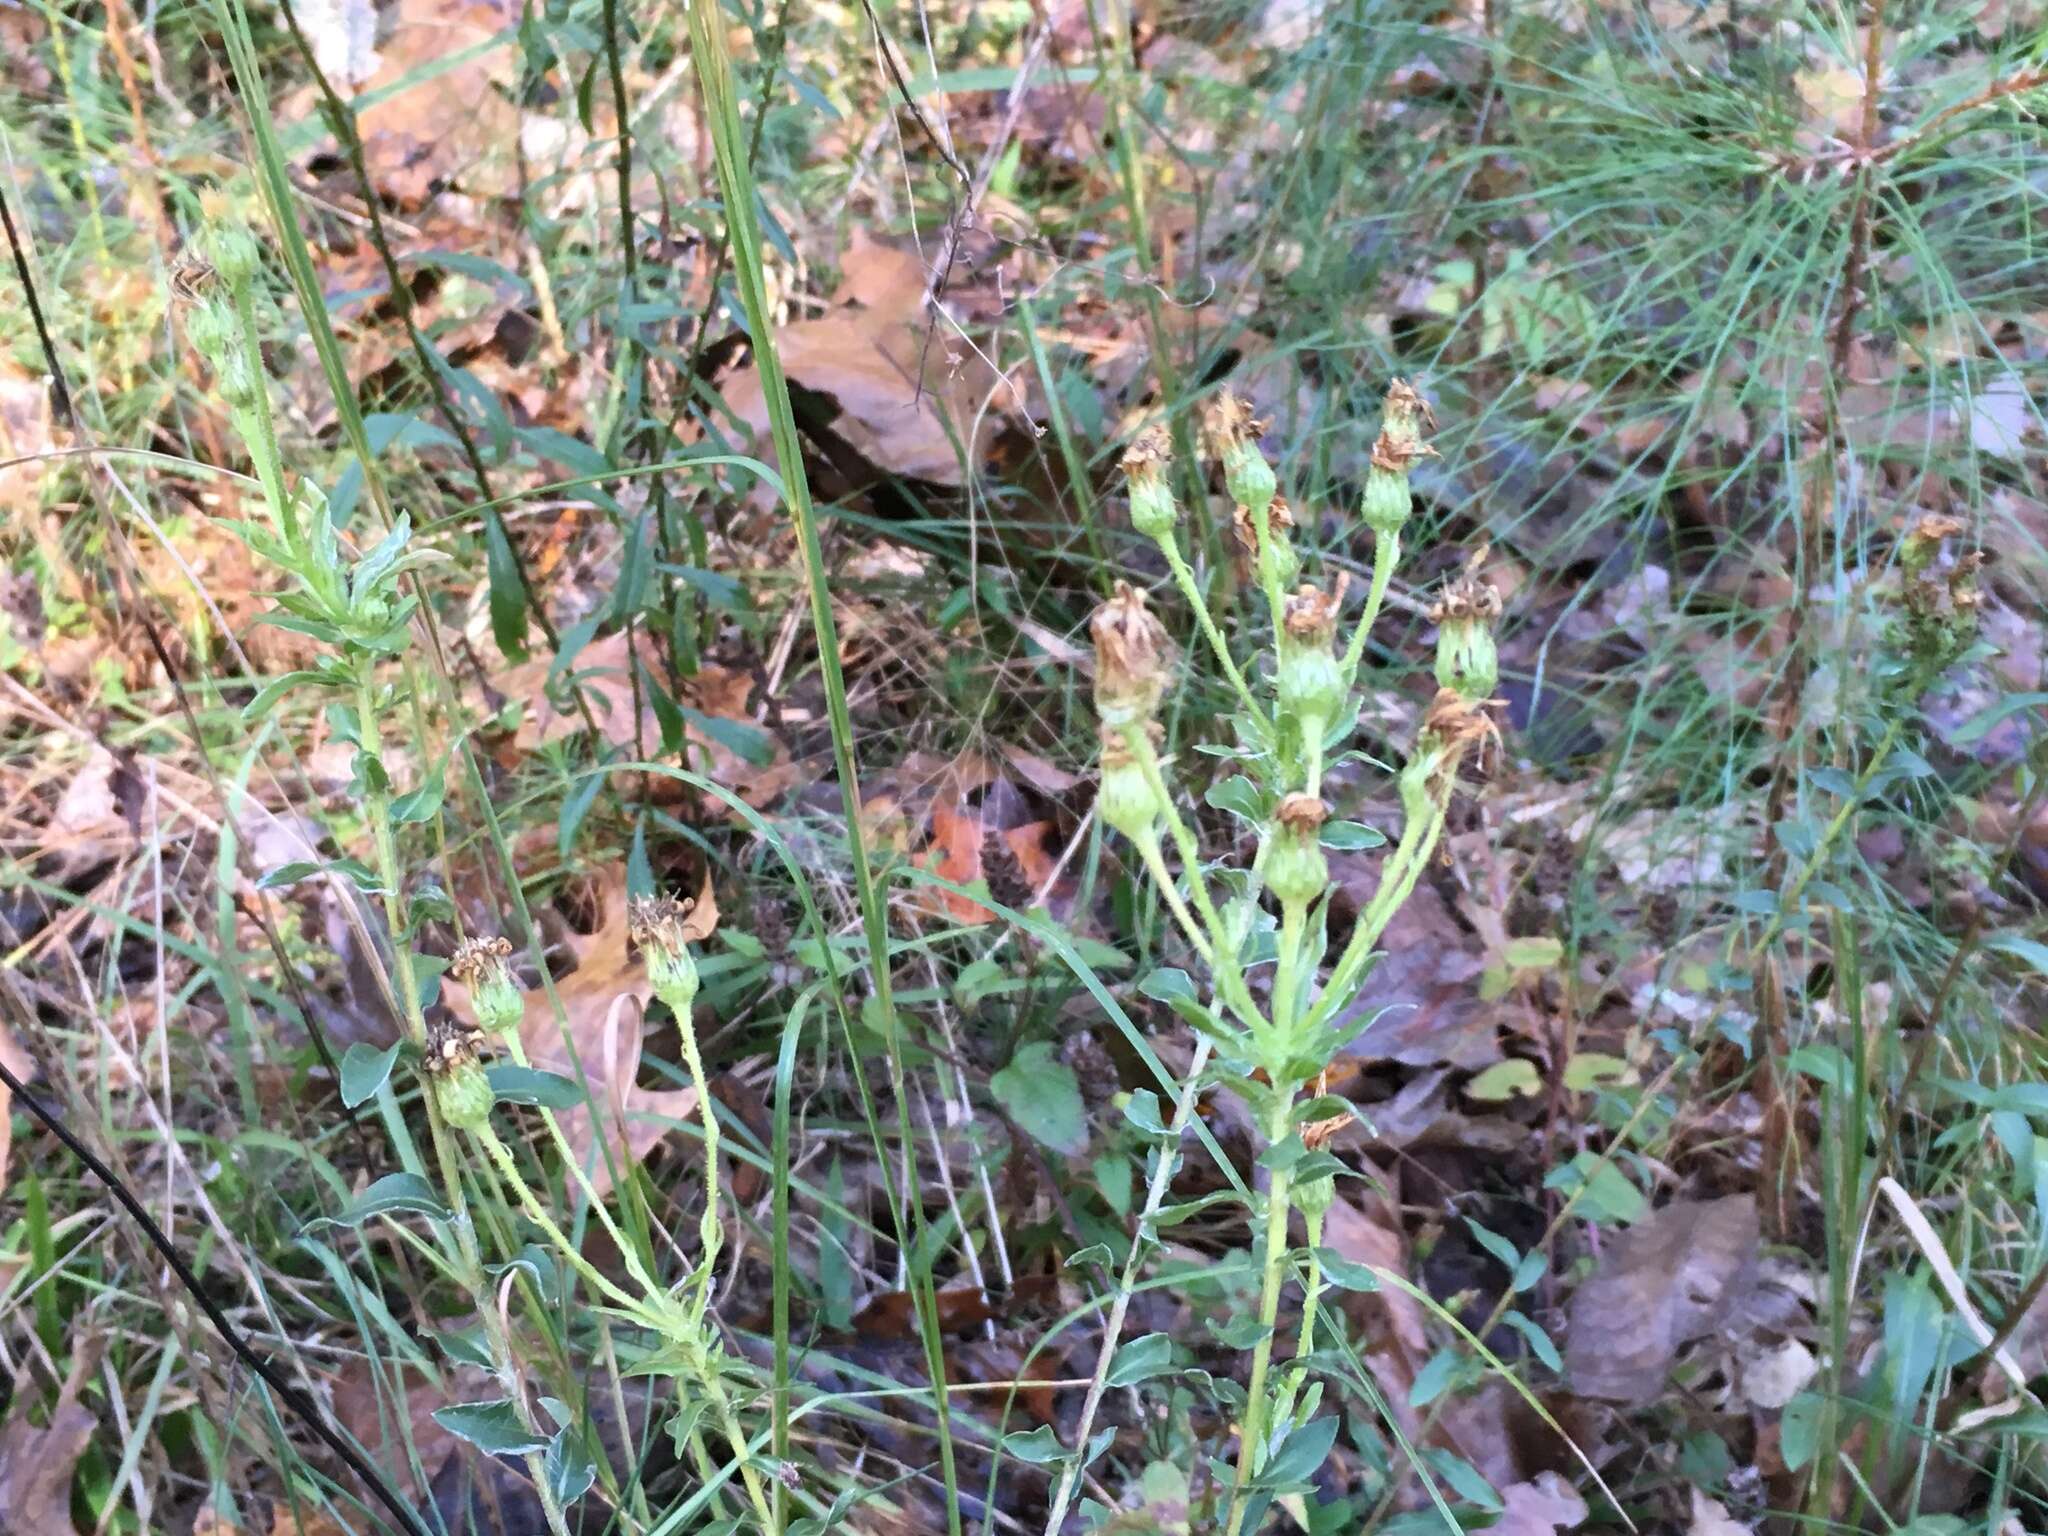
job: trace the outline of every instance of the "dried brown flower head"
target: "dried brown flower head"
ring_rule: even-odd
[[[1326,592],[1310,584],[1303,584],[1286,600],[1283,623],[1290,637],[1300,642],[1327,645],[1334,639],[1337,616],[1350,579],[1348,572],[1339,572],[1333,591]]]
[[[1395,380],[1389,389],[1385,401],[1381,430],[1371,450],[1370,461],[1374,467],[1395,474],[1405,474],[1417,458],[1436,455],[1436,449],[1421,442],[1420,431],[1423,424],[1434,426],[1433,413],[1419,394],[1405,380]]]
[[[1105,724],[1120,728],[1149,718],[1163,694],[1173,660],[1173,644],[1163,625],[1148,611],[1143,593],[1127,582],[1119,581],[1111,598],[1098,608],[1089,623],[1096,658],[1095,695],[1099,715]]]
[[[1218,459],[1227,458],[1231,451],[1256,442],[1267,430],[1267,423],[1253,416],[1248,402],[1231,390],[1223,390],[1210,399],[1204,410],[1203,426],[1205,441],[1210,453]]]
[[[1484,545],[1468,559],[1460,573],[1447,582],[1436,600],[1426,612],[1431,622],[1440,625],[1450,622],[1478,622],[1490,624],[1500,618],[1503,604],[1498,590],[1483,578],[1482,573],[1489,551]]]
[[[1274,811],[1275,820],[1288,832],[1297,836],[1306,836],[1318,833],[1328,817],[1328,807],[1319,797],[1296,791],[1283,797]]]
[[[501,936],[479,937],[464,940],[457,947],[449,963],[448,972],[457,981],[472,988],[502,966],[512,953],[512,946],[509,940]]]
[[[1127,478],[1133,480],[1161,475],[1174,458],[1171,434],[1163,424],[1156,424],[1138,433],[1122,456],[1121,467]]]
[[[429,1024],[422,1065],[430,1075],[443,1075],[456,1072],[476,1063],[480,1059],[485,1039],[481,1031],[459,1020],[444,1017]]]

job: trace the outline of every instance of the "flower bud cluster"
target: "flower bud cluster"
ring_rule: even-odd
[[[458,1129],[474,1131],[487,1125],[495,1097],[481,1060],[483,1033],[460,1022],[445,1020],[429,1025],[423,1065],[429,1092],[442,1121]]]
[[[1493,630],[1503,608],[1498,591],[1478,575],[1487,553],[1483,548],[1473,557],[1462,574],[1450,581],[1428,612],[1429,619],[1438,626],[1435,669],[1439,685],[1474,703],[1490,698],[1498,681],[1498,656]]]
[[[688,1021],[699,983],[696,964],[690,949],[686,923],[691,905],[668,897],[636,898],[628,908],[628,935],[641,951],[654,992],[680,1020]]]
[[[487,1034],[505,1036],[517,1035],[525,1016],[524,994],[510,968],[512,944],[502,936],[465,939],[457,948],[449,964],[449,975],[468,990],[472,1011],[480,1028]]]

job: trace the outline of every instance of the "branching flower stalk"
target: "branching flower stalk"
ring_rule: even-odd
[[[1205,866],[1196,838],[1176,808],[1171,777],[1157,750],[1155,715],[1172,682],[1174,651],[1140,593],[1123,583],[1092,621],[1103,748],[1098,806],[1103,822],[1126,838],[1208,974],[1208,997],[1178,973],[1159,973],[1147,989],[1168,998],[1198,1033],[1196,1055],[1154,1170],[1136,1240],[1110,1310],[1107,1334],[1082,1414],[1077,1450],[1062,1472],[1046,1531],[1058,1531],[1079,1476],[1130,1292],[1174,1166],[1178,1137],[1198,1090],[1216,1083],[1243,1097],[1267,1144],[1259,1160],[1270,1175],[1252,1222],[1261,1233],[1258,1323],[1224,1528],[1228,1536],[1256,1527],[1273,1500],[1300,1487],[1268,1472],[1282,1447],[1314,1417],[1321,1389],[1304,1378],[1324,1276],[1315,1255],[1341,1167],[1325,1146],[1353,1116],[1340,1100],[1302,1094],[1368,1021],[1354,1005],[1377,943],[1435,853],[1460,767],[1494,740],[1497,596],[1470,565],[1436,603],[1438,687],[1398,781],[1403,817],[1400,839],[1382,863],[1379,886],[1319,986],[1330,902],[1325,765],[1349,735],[1364,650],[1400,557],[1400,536],[1410,512],[1409,466],[1432,451],[1419,436],[1428,411],[1413,388],[1397,382],[1387,396],[1361,512],[1375,539],[1373,574],[1360,619],[1343,649],[1336,642],[1346,585],[1304,583],[1289,513],[1247,407],[1227,394],[1211,405],[1205,439],[1238,508],[1234,527],[1270,613],[1273,641],[1267,668],[1241,665],[1205,609],[1179,543],[1163,433],[1141,435],[1124,459],[1134,527],[1156,542],[1240,708],[1234,718],[1239,757],[1252,788],[1230,807],[1258,828],[1258,851],[1247,870]],[[1294,1271],[1288,1225],[1299,1209],[1309,1236],[1307,1300],[1295,1347],[1303,1366],[1274,1383],[1273,1346],[1283,1289]],[[1263,1010],[1251,978],[1272,959]],[[1162,827],[1181,858],[1178,880],[1164,857]]]
[[[339,737],[355,747],[353,791],[372,843],[372,866],[341,860],[331,868],[381,905],[391,940],[393,1000],[423,1074],[426,1117],[449,1220],[433,1229],[455,1245],[439,1265],[470,1293],[501,1389],[528,1431],[538,1435],[504,1316],[492,1291],[467,1199],[461,1137],[474,1142],[522,1210],[571,1268],[622,1317],[662,1340],[649,1365],[682,1378],[688,1422],[680,1426],[708,1480],[713,1474],[696,1419],[707,1410],[731,1448],[747,1498],[762,1532],[776,1531],[773,1510],[724,1377],[727,1356],[708,1313],[721,1234],[720,1132],[690,1017],[697,981],[684,905],[666,901],[635,906],[632,935],[643,949],[655,992],[675,1012],[703,1117],[706,1201],[698,1260],[676,1296],[651,1275],[585,1172],[551,1110],[540,1110],[562,1160],[623,1257],[631,1289],[592,1266],[527,1181],[517,1159],[490,1126],[495,1097],[481,1055],[494,1036],[524,1065],[518,1034],[526,1003],[509,969],[510,944],[497,936],[464,941],[449,968],[469,988],[479,1026],[429,1021],[413,945],[425,914],[408,898],[398,828],[434,818],[443,796],[438,773],[399,794],[384,767],[381,722],[391,694],[379,670],[410,647],[416,600],[402,591],[402,577],[437,556],[412,544],[409,522],[402,514],[381,541],[353,559],[344,552],[323,493],[308,478],[288,482],[277,442],[256,328],[257,243],[247,231],[223,221],[208,231],[209,269],[184,275],[187,335],[209,363],[264,489],[269,517],[232,525],[255,555],[295,579],[268,620],[331,648],[315,664],[268,683],[244,711],[257,719],[296,689],[318,689],[330,695],[328,716]],[[569,1524],[540,1452],[525,1457],[551,1532],[567,1536]]]

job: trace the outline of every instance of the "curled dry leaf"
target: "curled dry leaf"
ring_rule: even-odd
[[[1712,1201],[1677,1201],[1658,1210],[1614,1238],[1596,1271],[1582,1284],[1571,1305],[1565,1352],[1566,1374],[1572,1390],[1582,1396],[1632,1403],[1647,1402],[1660,1391],[1681,1347],[1716,1332],[1754,1281],[1760,1238],[1759,1216],[1753,1196],[1738,1195]]]

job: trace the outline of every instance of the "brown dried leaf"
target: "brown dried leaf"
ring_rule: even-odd
[[[0,1536],[76,1536],[70,1510],[74,1469],[97,1428],[93,1414],[76,1401],[81,1374],[76,1373],[63,1384],[46,1426],[38,1428],[31,1420],[26,1397],[18,1404],[15,1414],[0,1431]]]
[[[897,475],[948,487],[963,484],[963,467],[954,441],[968,446],[968,460],[977,461],[990,433],[983,405],[1003,385],[1000,377],[941,320],[935,322],[921,309],[926,277],[916,255],[871,242],[857,242],[842,260],[848,277],[840,292],[847,301],[814,319],[791,322],[778,331],[776,340],[783,368],[792,384],[832,398],[840,411],[832,427],[868,464]],[[758,370],[751,362],[726,379],[721,390],[732,412],[765,442],[769,416]]]
[[[1573,1297],[1566,1340],[1566,1374],[1572,1390],[1582,1396],[1632,1403],[1646,1402],[1660,1392],[1681,1346],[1715,1332],[1753,1282],[1760,1239],[1759,1217],[1754,1197],[1744,1194],[1711,1201],[1675,1201],[1614,1236],[1598,1267]]]
[[[1498,1520],[1488,1529],[1500,1536],[1554,1536],[1557,1531],[1574,1529],[1587,1519],[1589,1511],[1584,1499],[1555,1471],[1543,1471],[1533,1480],[1514,1484],[1500,1490],[1504,1506]]]
[[[15,459],[53,449],[51,401],[44,382],[21,371],[8,356],[0,353],[0,459]],[[45,467],[41,462],[27,462],[0,470],[0,506],[23,512],[36,506],[36,495]]]
[[[425,201],[438,183],[457,180],[472,194],[501,195],[517,190],[509,151],[520,131],[519,112],[501,89],[514,83],[516,39],[506,31],[518,21],[518,10],[490,0],[400,0],[392,31],[379,48],[380,66],[365,87],[357,121],[368,169],[382,192],[401,203],[415,206]]]

